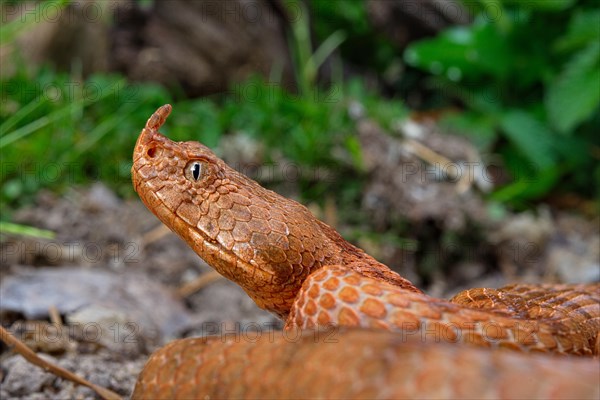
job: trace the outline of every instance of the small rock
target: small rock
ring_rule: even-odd
[[[7,373],[2,383],[2,389],[5,390],[13,396],[18,396],[33,392],[40,392],[43,387],[51,385],[56,378],[53,374],[46,373],[43,369],[36,367],[19,355],[3,361],[2,366],[6,369]],[[50,362],[56,362],[53,357],[43,354],[38,355]],[[27,376],[27,380],[22,379],[23,374]]]
[[[151,343],[160,343],[177,335],[189,323],[189,316],[182,303],[166,288],[143,275],[131,272],[122,274],[96,269],[66,268],[42,268],[38,269],[26,269],[15,275],[7,277],[0,285],[1,310],[20,312],[30,319],[46,318],[49,306],[55,306],[61,314],[66,314],[68,319],[73,313],[77,319],[88,322],[94,316],[104,323],[111,321],[127,321],[139,329],[138,334]],[[119,325],[118,328],[125,332],[129,332],[131,328],[128,324]]]

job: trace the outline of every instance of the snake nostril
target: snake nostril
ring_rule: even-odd
[[[156,156],[156,147],[150,147],[147,151],[147,153],[148,157],[153,158]]]

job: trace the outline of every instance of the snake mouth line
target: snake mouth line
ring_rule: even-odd
[[[243,260],[232,251],[226,248],[217,240],[209,237],[202,230],[193,227],[168,208],[165,202],[152,191],[146,191],[142,197],[142,199],[149,194],[160,203],[159,208],[165,210],[184,224],[191,230],[199,235],[204,243],[208,243],[218,248],[219,252],[225,255],[224,257],[233,268],[237,268],[241,265],[243,270],[250,271],[249,276],[254,276],[258,270],[262,274],[272,277],[276,276],[273,272],[265,270],[258,265]],[[157,211],[156,214],[162,222],[170,228],[169,224],[165,223]],[[197,254],[202,258],[205,259],[201,254]]]

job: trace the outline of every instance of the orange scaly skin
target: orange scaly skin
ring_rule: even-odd
[[[164,122],[171,110],[170,106],[162,106],[149,120],[137,141],[132,172],[133,185],[143,202],[163,223],[180,236],[210,265],[224,276],[240,285],[259,306],[285,318],[303,282],[311,273],[325,265],[346,265],[368,276],[419,292],[411,283],[346,241],[334,230],[315,218],[305,206],[280,196],[234,170],[217,157],[205,146],[196,142],[174,142],[158,133],[158,129]],[[200,162],[200,179],[185,176],[186,168],[195,161]]]
[[[462,342],[486,347],[505,348],[527,351],[541,351],[569,354],[585,355],[598,354],[597,341],[600,324],[600,284],[590,285],[513,285],[498,289],[473,289],[461,292],[449,302],[399,288],[369,277],[363,277],[344,267],[324,267],[307,278],[287,320],[286,327],[312,328],[327,324],[376,328],[394,331],[432,341]]]
[[[304,206],[266,189],[228,166],[206,147],[196,142],[173,142],[157,132],[172,109],[165,104],[149,119],[136,144],[132,174],[134,187],[147,207],[164,223],[180,236],[209,264],[227,278],[239,284],[258,305],[286,319],[286,329],[311,328],[320,325],[372,327],[399,332],[349,331],[339,332],[344,346],[335,347],[330,343],[296,343],[294,347],[307,357],[293,362],[301,372],[308,362],[315,368],[339,375],[334,386],[344,386],[344,379],[355,383],[349,391],[336,392],[327,373],[319,374],[305,386],[300,384],[288,360],[269,353],[278,353],[277,347],[288,349],[289,343],[267,343],[267,338],[256,343],[226,344],[222,350],[208,349],[204,339],[179,341],[160,351],[150,359],[138,382],[134,398],[155,397],[160,392],[168,398],[194,393],[195,398],[206,395],[247,397],[312,396],[337,396],[427,397],[442,393],[444,397],[457,397],[464,393],[497,397],[510,390],[518,397],[528,397],[532,385],[509,389],[507,376],[522,368],[537,379],[553,381],[535,394],[542,397],[555,397],[567,393],[591,395],[597,393],[598,383],[588,378],[584,392],[575,380],[598,374],[598,364],[592,360],[560,360],[567,365],[578,365],[561,372],[564,379],[558,379],[542,366],[557,363],[555,359],[501,353],[457,345],[453,347],[428,345],[419,350],[414,338],[429,342],[462,342],[479,346],[575,354],[597,354],[600,323],[600,284],[553,287],[514,286],[501,289],[475,289],[461,293],[449,302],[426,296],[408,281],[346,241],[333,229],[315,218]],[[289,384],[301,385],[296,392],[285,391],[276,385],[271,392],[254,391],[260,380],[234,381],[228,391],[217,389],[236,376],[232,371],[238,367],[272,372],[287,390]],[[485,376],[486,387],[462,392],[442,367],[424,363],[446,355],[455,361],[475,359],[479,362],[465,361],[459,368],[467,377]],[[425,391],[417,382],[399,386],[388,370],[416,370],[415,380],[439,381],[441,392]],[[361,372],[362,358],[373,350],[373,345],[385,362],[376,362]],[[489,371],[476,371],[487,362],[495,366]],[[380,392],[362,391],[354,387],[376,387]],[[227,355],[216,361],[212,360],[221,352]],[[550,385],[558,386],[562,392],[554,392]],[[261,375],[248,371],[247,377]],[[402,357],[410,355],[410,363]]]
[[[133,395],[133,399],[203,399],[207,398],[296,399],[319,398],[348,399],[356,398],[371,399],[430,399],[434,398],[457,399],[598,399],[600,392],[598,363],[592,360],[498,351],[444,344],[429,344],[410,339],[406,340],[399,335],[381,330],[340,330],[331,334],[315,335],[311,332],[301,337],[278,335],[269,340],[262,340],[252,343],[243,341],[222,343],[220,338],[192,338],[174,341],[155,353],[142,374]]]

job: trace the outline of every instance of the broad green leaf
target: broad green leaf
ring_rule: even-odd
[[[564,134],[572,133],[574,128],[580,123],[588,118],[592,113],[597,112],[600,105],[600,42],[593,42],[585,49],[574,55],[557,79],[549,86],[545,100],[545,104],[549,120],[554,128]]]
[[[460,81],[464,78],[476,78],[489,74],[499,77],[504,77],[510,69],[510,55],[504,35],[500,32],[494,24],[481,23],[466,27],[459,27],[451,28],[443,32],[436,38],[419,41],[408,47],[404,54],[405,61],[409,64],[427,70],[435,75],[443,75],[451,81]]]
[[[437,38],[422,40],[417,42],[408,47],[404,54],[404,58],[408,64],[425,69],[435,75],[440,75],[445,73],[448,69],[453,67],[463,71],[469,70],[469,74],[475,73],[477,69],[475,66],[468,62],[469,58],[468,50],[472,47],[473,41],[473,29],[470,27],[456,27],[443,32]],[[477,57],[477,54],[472,54],[473,59]]]
[[[497,26],[489,24],[476,25],[474,33],[474,45],[469,49],[468,56],[468,61],[473,61],[481,68],[499,78],[505,77],[513,66],[511,65],[512,49],[509,48],[506,35],[500,30],[501,26]]]
[[[560,51],[570,50],[584,46],[591,42],[600,42],[600,9],[593,9],[591,10],[579,10],[571,17],[567,34],[559,39],[556,43],[556,49]]]
[[[445,115],[440,122],[441,126],[446,129],[455,134],[466,136],[481,150],[490,150],[497,137],[497,133],[495,129],[496,121],[490,115],[466,111],[467,112],[456,113]]]
[[[552,144],[552,132],[541,122],[526,112],[518,110],[509,111],[502,116],[500,123],[502,130],[504,134],[516,148],[520,150],[523,156],[539,169],[544,170],[553,166],[556,158],[556,154]]]
[[[534,177],[527,179],[520,179],[512,183],[502,187],[495,191],[490,197],[491,200],[502,202],[532,200],[540,197],[544,195],[556,185],[560,176],[560,172],[558,167],[553,167],[543,171]]]

